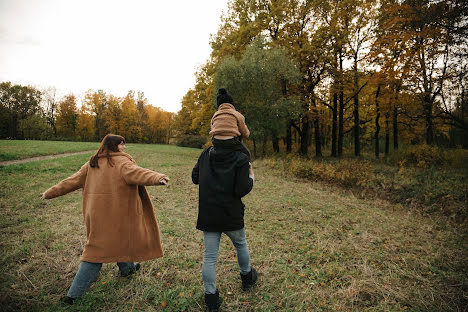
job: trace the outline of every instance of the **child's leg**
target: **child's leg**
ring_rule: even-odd
[[[238,262],[240,269],[240,274],[248,274],[251,270],[250,260],[250,256],[248,248],[246,239],[245,228],[242,229],[234,231],[229,231],[225,232],[231,240],[236,249]]]
[[[205,294],[216,294],[216,272],[215,270],[218,257],[218,253],[221,234],[221,232],[208,232],[204,231],[204,246],[205,248],[204,253],[204,257],[202,269],[202,275],[204,287]]]
[[[91,285],[96,279],[102,267],[102,263],[94,263],[83,261],[80,266],[78,271],[68,292],[67,296],[74,299],[83,296],[88,290]]]
[[[241,144],[240,151],[248,156],[249,163],[251,160],[251,156],[250,152],[247,147],[246,147],[244,143],[243,144],[241,141],[240,146]]]

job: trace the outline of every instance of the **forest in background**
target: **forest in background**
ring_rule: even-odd
[[[75,95],[69,94],[61,98],[57,97],[57,90],[53,87],[41,90],[31,86],[24,86],[3,81],[0,85],[0,138],[19,139],[89,141],[100,141],[108,133],[117,133],[123,135],[129,142],[158,143],[168,143],[171,136],[171,125],[174,114],[153,106],[149,104],[143,93],[131,91],[123,98],[108,94],[100,90],[96,91],[90,90],[86,92],[80,106]]]
[[[291,152],[294,141],[298,143],[298,152],[303,155],[314,152],[316,156],[342,156],[344,147],[352,148],[354,155],[361,155],[362,146],[371,148],[377,157],[382,153],[386,155],[400,146],[423,144],[466,148],[468,144],[467,121],[467,20],[468,4],[464,1],[327,0],[311,1],[283,1],[233,0],[223,18],[218,33],[211,37],[212,57],[196,72],[196,85],[187,92],[182,101],[182,108],[175,118],[175,129],[183,134],[207,136],[210,128],[210,119],[215,110],[215,101],[218,88],[225,87],[233,96],[236,108],[244,114],[250,129],[254,155],[270,149],[278,153],[282,144],[287,152]]]
[[[97,141],[110,132],[122,134],[130,142],[163,143],[195,136],[200,144],[207,141],[218,88],[223,87],[233,96],[236,108],[246,116],[246,122],[252,133],[248,143],[256,156],[283,151],[308,155],[340,157],[347,148],[358,157],[364,148],[373,152],[377,158],[382,154],[386,155],[404,145],[434,145],[453,148],[468,148],[466,85],[467,81],[468,27],[466,15],[468,5],[465,1],[327,0],[306,1],[232,0],[222,18],[218,32],[211,37],[212,56],[196,73],[196,84],[183,96],[181,109],[176,115],[150,105],[142,92],[131,92],[120,98],[102,91],[88,90],[80,104],[73,93],[58,99],[54,87],[45,90],[4,82],[0,84],[0,138]]]

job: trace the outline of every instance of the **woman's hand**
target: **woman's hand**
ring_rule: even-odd
[[[167,186],[170,179],[166,176],[162,178],[159,180],[159,182],[161,185],[165,185]]]
[[[43,198],[43,200],[46,199],[45,196],[45,192],[40,194],[42,200]]]

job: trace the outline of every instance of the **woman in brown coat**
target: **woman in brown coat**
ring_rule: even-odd
[[[133,261],[143,261],[157,258],[163,256],[158,226],[154,213],[152,204],[145,186],[156,185],[167,185],[169,181],[168,176],[138,166],[130,155],[123,152],[125,148],[125,139],[121,136],[108,134],[103,140],[99,149],[79,171],[40,194],[44,200],[60,196],[81,188],[83,189],[82,211],[86,228],[87,240],[81,258],[82,262],[68,293],[64,299],[66,303],[72,304],[75,299],[84,295],[96,278],[101,268],[103,263],[117,262],[121,276],[127,276],[140,269],[140,264]]]

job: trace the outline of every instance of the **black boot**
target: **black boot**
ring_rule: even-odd
[[[73,304],[75,300],[76,299],[68,296],[65,296],[60,299],[60,300],[62,304],[69,305],[73,305]]]
[[[252,270],[248,273],[244,275],[242,274],[240,274],[242,281],[242,286],[244,291],[251,289],[256,283],[258,278],[258,276],[257,271],[253,268],[250,269]]]
[[[217,312],[219,311],[219,307],[221,304],[222,300],[223,299],[219,297],[219,293],[217,289],[215,294],[206,294],[205,292],[205,303],[207,307],[207,311],[210,312]]]
[[[137,262],[137,263],[133,264],[135,265],[133,269],[128,272],[127,272],[124,274],[121,273],[120,276],[123,277],[127,277],[135,273],[140,269],[141,265],[141,264]]]

